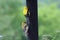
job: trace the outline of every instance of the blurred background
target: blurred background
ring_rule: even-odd
[[[25,18],[23,14],[23,8],[25,5],[25,1],[27,0],[22,1],[24,0],[0,0],[0,40],[25,40],[26,39],[22,30],[21,26],[22,22],[26,21],[25,20]]]
[[[38,28],[39,36],[39,40],[60,40],[60,0],[38,0],[38,26],[39,30]]]
[[[26,20],[23,14],[23,9],[25,5],[26,7],[26,0],[0,0],[0,40],[26,40],[26,39],[22,30],[21,26],[22,22],[26,21]],[[38,0],[38,30],[39,40],[60,40],[60,0]]]

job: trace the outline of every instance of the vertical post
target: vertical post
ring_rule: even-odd
[[[38,20],[37,7],[37,0],[26,0],[26,3],[30,13],[29,20],[30,24],[29,25],[29,29],[28,34],[29,40],[38,40]]]

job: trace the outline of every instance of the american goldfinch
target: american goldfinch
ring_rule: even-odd
[[[24,7],[23,11],[24,15],[27,15],[28,9],[27,7]]]
[[[26,22],[22,22],[22,28],[25,34],[25,36],[27,36],[28,30],[28,26]]]
[[[24,7],[23,13],[25,17],[29,17],[30,15],[30,11],[29,13],[28,7]]]

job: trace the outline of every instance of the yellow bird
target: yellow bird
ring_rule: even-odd
[[[24,7],[23,11],[24,15],[27,15],[28,9],[27,7]]]

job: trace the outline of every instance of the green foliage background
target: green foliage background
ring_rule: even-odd
[[[20,0],[0,0],[0,36],[3,36],[1,37],[0,38],[0,40],[25,40],[25,39],[24,35],[22,31],[21,24],[24,20],[25,22],[25,20],[24,16],[22,12],[23,12],[23,8],[22,1]]]
[[[38,28],[39,36],[39,40],[41,40],[41,37],[44,35],[51,35],[53,39],[50,40],[60,40],[60,2],[59,4],[60,0],[38,0]],[[47,39],[46,38],[46,40],[47,40]]]

